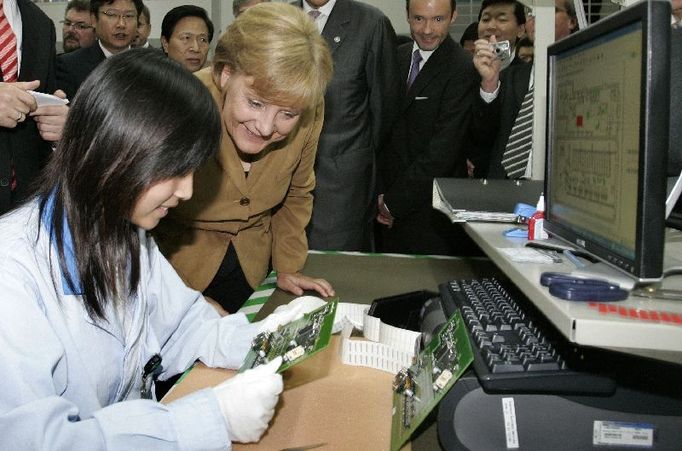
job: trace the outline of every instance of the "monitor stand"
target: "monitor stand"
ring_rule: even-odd
[[[595,262],[571,271],[571,275],[579,277],[605,280],[610,283],[616,285],[625,290],[631,291],[635,286],[637,281],[631,277],[602,262]]]
[[[556,238],[550,238],[548,239],[528,241],[525,245],[527,247],[534,247],[544,249],[554,250],[560,253],[564,251],[569,251],[577,256],[586,257],[590,261],[570,272],[571,275],[578,277],[604,280],[621,288],[630,291],[635,287],[637,280],[618,270],[602,262],[596,261],[586,252],[581,249],[572,246]]]

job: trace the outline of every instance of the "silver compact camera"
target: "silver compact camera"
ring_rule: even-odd
[[[495,58],[501,60],[503,64],[511,59],[511,49],[510,42],[507,40],[491,44],[495,55]]]
[[[511,44],[507,41],[502,41],[491,44],[493,48],[493,53],[495,53],[495,59],[499,59],[502,66],[502,69],[506,68],[511,62]]]

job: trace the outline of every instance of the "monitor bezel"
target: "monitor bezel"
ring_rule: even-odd
[[[583,250],[640,282],[656,281],[662,277],[665,234],[665,213],[666,173],[669,129],[670,23],[670,6],[668,1],[645,0],[606,18],[585,29],[549,46],[547,52],[547,110],[545,180],[545,228],[549,234]],[[601,245],[579,231],[564,224],[552,214],[552,187],[550,183],[552,173],[553,142],[552,138],[554,105],[555,67],[557,56],[637,22],[642,23],[642,77],[643,101],[640,106],[640,148],[645,150],[639,154],[638,198],[644,202],[638,201],[635,237],[635,258],[629,258]]]

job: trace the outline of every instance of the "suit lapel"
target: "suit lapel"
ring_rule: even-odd
[[[401,86],[406,86],[408,76],[411,64],[412,44],[405,44],[399,48],[398,53],[398,58],[399,72],[402,82]]]
[[[106,59],[103,51],[100,46],[99,41],[95,41],[95,43],[91,46],[86,49],[86,54],[84,55],[88,61],[92,64],[93,68]]]
[[[349,29],[350,21],[350,3],[346,0],[337,0],[321,34],[329,45],[332,55],[338,47],[340,47],[345,40]]]
[[[28,81],[33,80],[35,76],[32,72],[31,68],[35,67],[38,62],[36,59],[45,52],[41,48],[49,42],[49,36],[44,35],[41,31],[39,25],[29,10],[23,0],[18,0],[17,3],[22,21],[22,58],[18,81]]]

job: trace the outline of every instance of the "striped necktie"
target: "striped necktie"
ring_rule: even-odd
[[[422,60],[422,57],[419,49],[415,49],[413,53],[411,66],[409,76],[407,83],[407,89],[409,89],[413,83],[417,76],[420,70],[420,64]]]
[[[4,13],[3,0],[0,0],[0,68],[2,72],[4,82],[13,82],[17,81],[18,69],[16,37],[15,36]]]
[[[532,149],[533,127],[533,87],[531,87],[526,94],[524,98],[511,131],[502,159],[502,164],[508,177],[511,178],[519,178],[524,175]]]

